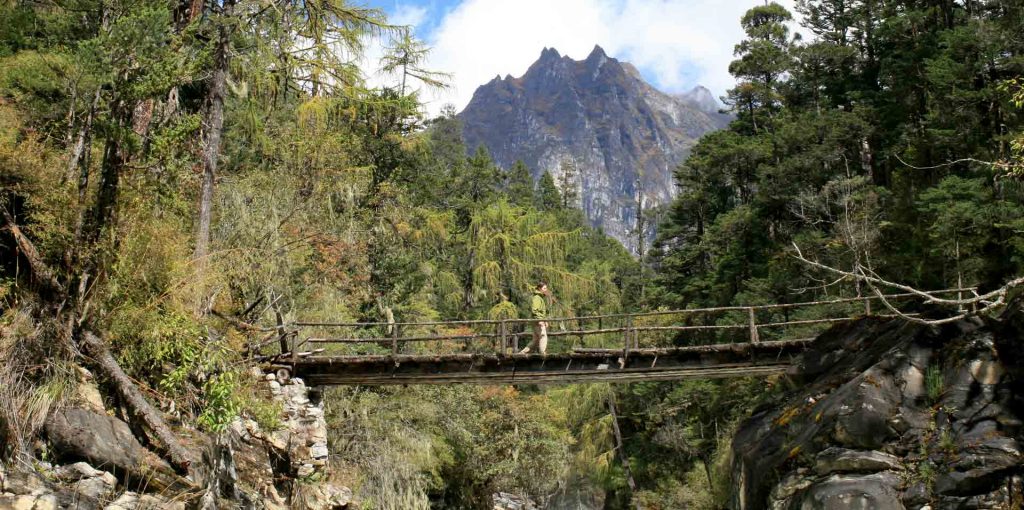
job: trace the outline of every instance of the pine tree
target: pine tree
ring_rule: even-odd
[[[459,189],[455,191],[469,204],[477,205],[490,202],[497,194],[501,187],[502,177],[500,168],[494,162],[486,148],[481,144],[467,161],[462,175],[458,177]]]
[[[565,159],[560,163],[558,185],[562,200],[562,209],[580,208],[580,175],[579,170],[574,160],[570,159]]]
[[[414,38],[409,27],[404,27],[399,31],[398,35],[393,37],[390,45],[385,49],[385,53],[381,60],[382,70],[386,73],[397,73],[400,77],[399,94],[404,97],[407,93],[408,79],[413,79],[434,90],[447,88],[451,75],[447,73],[429,70],[423,67],[429,55],[429,48],[420,41]]]
[[[549,172],[545,171],[541,177],[537,184],[536,197],[536,205],[538,209],[546,211],[554,211],[562,208],[562,202],[561,195],[557,187],[553,178]]]
[[[535,202],[534,182],[529,169],[521,160],[517,160],[505,174],[505,182],[504,189],[510,203],[517,206],[526,207],[532,207]]]
[[[748,37],[735,46],[734,53],[738,58],[729,64],[729,72],[739,80],[738,86],[728,92],[729,103],[734,107],[740,120],[749,123],[753,133],[763,129],[778,109],[779,94],[778,90],[779,80],[791,66],[789,30],[786,23],[792,19],[791,13],[779,4],[773,2],[762,6],[754,7],[744,14],[741,24]]]

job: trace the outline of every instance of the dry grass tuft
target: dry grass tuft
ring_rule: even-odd
[[[53,332],[34,321],[27,310],[10,310],[0,317],[0,443],[3,447],[0,457],[7,458],[31,455],[31,443],[43,426],[50,413],[64,404],[69,397],[74,394],[77,379],[72,364],[60,356],[53,356],[51,351],[56,343],[52,341]]]

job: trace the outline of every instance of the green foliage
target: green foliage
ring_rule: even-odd
[[[504,188],[510,202],[513,205],[521,207],[530,207],[534,205],[535,199],[534,182],[529,169],[521,160],[517,160],[510,169],[506,172]]]
[[[942,367],[938,365],[929,365],[926,370],[925,375],[925,385],[926,395],[930,404],[935,405],[940,402],[945,392],[945,382]]]
[[[559,209],[562,205],[561,195],[555,183],[554,179],[549,172],[544,172],[538,182],[535,196],[536,206],[539,210],[549,211]]]
[[[211,376],[203,385],[204,407],[197,419],[197,423],[204,429],[213,432],[222,432],[238,414],[240,410],[240,403],[237,394],[239,388],[238,379],[238,374],[233,372],[226,372]]]
[[[1010,153],[1009,157],[1004,159],[998,166],[1002,167],[1005,174],[1018,179],[1024,178],[1024,130],[1018,130],[1015,134],[1011,136],[1009,144]],[[1001,91],[1010,95],[1010,103],[1019,111],[1024,109],[1024,78],[1013,78],[1002,83],[1000,87]]]
[[[446,87],[451,74],[428,70],[423,66],[429,54],[429,48],[419,41],[413,38],[411,28],[407,27],[401,30],[398,36],[393,38],[381,60],[381,69],[386,73],[399,74],[401,78],[400,89],[400,94],[405,96],[407,88],[407,82],[410,78],[420,82],[429,89],[442,89]]]
[[[328,394],[332,403],[330,436],[332,451],[344,452],[341,477],[354,477],[353,484],[365,507],[383,509],[429,508],[428,499],[442,502],[448,507],[464,508],[490,501],[491,493],[496,490],[519,491],[539,499],[552,491],[562,473],[568,438],[561,412],[547,396],[522,394],[510,388],[453,387],[419,387],[372,390],[360,389],[337,389]]]
[[[919,288],[994,287],[1021,273],[1022,186],[1014,177],[1020,158],[1022,47],[1015,32],[1020,29],[1019,11],[978,10],[958,4],[945,7],[900,1],[885,4],[831,0],[800,0],[796,6],[814,40],[806,43],[788,35],[789,12],[775,3],[754,7],[740,21],[746,35],[738,44],[730,70],[739,82],[726,96],[736,118],[728,129],[704,136],[676,172],[679,193],[668,209],[651,256],[656,285],[647,294],[652,305],[672,308],[810,300],[861,295],[868,291],[850,280],[835,280],[796,263],[790,253],[795,242],[808,257],[838,268],[859,267]],[[683,506],[680,489],[650,483],[642,494],[647,502]],[[928,402],[938,404],[944,391],[941,370],[930,366],[924,376]],[[711,406],[690,411],[709,418],[728,416],[728,411]],[[712,402],[722,398],[725,388],[705,387],[700,400]],[[711,443],[702,449],[686,434],[680,434],[695,451],[721,451]],[[933,480],[935,466],[924,462],[917,475]],[[673,479],[682,480],[693,464],[671,470]],[[736,403],[745,410],[759,399]]]

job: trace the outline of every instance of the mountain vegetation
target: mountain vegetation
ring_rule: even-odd
[[[726,99],[734,118],[728,128],[704,136],[674,173],[679,195],[663,212],[654,249],[638,258],[589,223],[578,205],[588,199],[565,191],[571,171],[544,173],[521,162],[499,166],[485,148],[467,150],[455,111],[424,119],[420,90],[444,85],[445,75],[426,68],[426,47],[379,12],[340,0],[184,2],[157,0],[4,0],[0,5],[0,453],[7,462],[59,459],[40,439],[48,415],[81,399],[82,367],[97,374],[105,409],[132,425],[132,433],[184,475],[202,463],[187,448],[196,435],[222,436],[239,415],[270,429],[280,425],[281,410],[256,396],[251,356],[266,348],[263,327],[300,319],[369,322],[528,317],[532,284],[547,280],[558,298],[551,315],[570,316],[631,310],[802,301],[870,292],[856,280],[828,278],[795,260],[791,246],[833,268],[860,268],[922,288],[996,288],[1024,266],[1024,9],[1013,0],[955,2],[802,0],[797,4],[810,39],[790,34],[791,13],[775,3],[752,8],[740,21],[746,34],[729,69],[738,80]],[[723,508],[729,501],[729,439],[739,420],[786,388],[786,378],[555,387],[349,387],[325,391],[333,479],[351,486],[362,509],[489,508],[496,491],[516,492],[554,509],[578,502],[590,508]],[[390,41],[382,66],[392,83],[371,88],[357,66],[372,36]]]

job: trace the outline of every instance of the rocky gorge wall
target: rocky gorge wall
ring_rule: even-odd
[[[1018,303],[996,320],[971,319],[937,327],[868,318],[828,331],[803,358],[802,372],[793,390],[780,401],[758,410],[741,425],[733,440],[732,508],[737,510],[928,509],[1024,509],[1024,472],[1021,446],[1024,400],[1019,375],[1024,347],[1024,315]]]
[[[327,436],[323,405],[317,391],[309,390],[300,379],[278,380],[277,376],[257,374],[265,381],[264,397],[275,401],[282,410],[280,428],[268,432],[252,419],[238,418],[220,435],[211,437],[195,432],[189,439],[189,445],[202,460],[201,480],[182,479],[161,459],[138,441],[127,423],[105,412],[96,387],[86,381],[79,388],[83,396],[78,405],[53,412],[45,428],[48,461],[22,462],[0,467],[0,509],[47,510],[59,508],[121,510],[150,509],[215,509],[219,508],[328,510],[348,508],[352,499],[351,490],[329,484]]]

